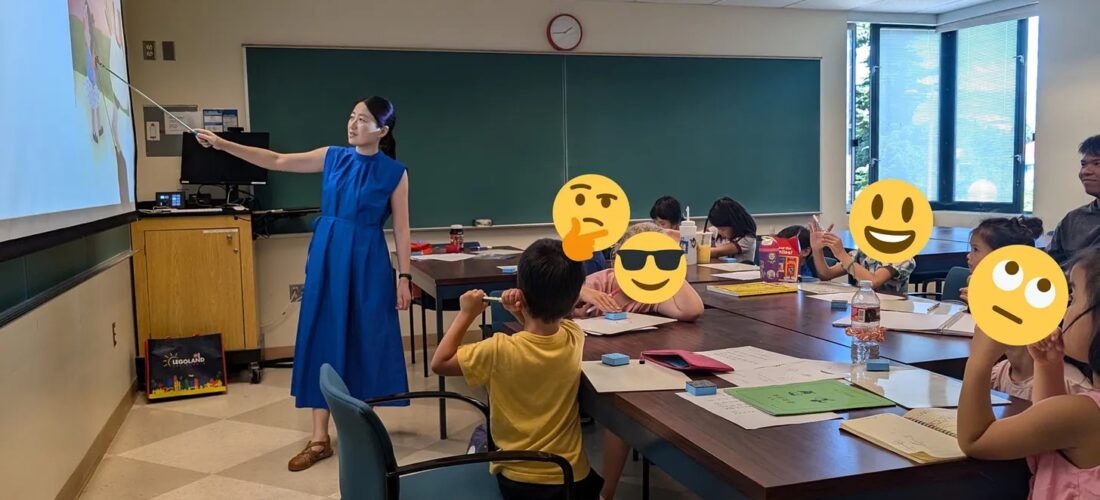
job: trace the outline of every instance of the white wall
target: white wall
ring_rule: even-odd
[[[238,108],[245,112],[243,44],[268,44],[469,50],[548,51],[544,26],[556,13],[569,12],[580,18],[586,30],[581,52],[602,53],[809,57],[821,57],[821,200],[826,219],[844,223],[845,165],[845,32],[847,16],[840,12],[549,0],[235,0],[202,0],[183,2],[163,0],[126,0],[125,13],[132,83],[163,103]],[[288,284],[302,282],[307,235],[258,241],[256,251],[261,325],[265,325],[267,347],[293,345],[297,308],[287,304]],[[143,143],[139,148],[138,197],[148,201],[156,191],[178,189],[179,158],[145,158]],[[537,237],[553,236],[552,227],[541,228],[470,230],[466,238],[487,244],[524,246]],[[141,40],[176,41],[177,62],[141,60]],[[759,220],[763,231],[803,222],[804,218],[778,217]],[[441,241],[446,236],[436,233],[416,233],[413,238]],[[321,78],[340,78],[336,75],[317,75]]]
[[[0,329],[0,430],[0,484],[4,485],[3,497],[26,499],[54,498],[83,458],[121,400],[128,392],[136,376],[134,366],[135,349],[130,262],[125,260]],[[112,345],[112,322],[116,325],[118,345]]]
[[[1100,134],[1100,42],[1092,35],[1100,18],[1100,0],[1041,0],[1039,4],[1040,19],[1035,194],[1035,212],[1052,229],[1066,212],[1090,201],[1077,177],[1080,156],[1077,152],[1080,142],[1089,136]]]

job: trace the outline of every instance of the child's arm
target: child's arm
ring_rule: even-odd
[[[685,281],[675,295],[671,298],[657,305],[657,313],[663,316],[681,321],[696,321],[703,313],[704,309],[704,305],[700,297],[693,287]]]
[[[738,243],[734,242],[730,242],[712,248],[712,256],[717,257],[735,256],[741,254],[742,250]]]
[[[456,356],[458,348],[462,342],[465,333],[485,308],[487,304],[482,300],[485,294],[482,290],[471,290],[460,296],[460,311],[450,326],[436,350],[431,361],[431,368],[437,375],[452,376],[458,376],[463,375]]]
[[[524,311],[525,305],[523,293],[518,289],[510,289],[503,292],[501,296],[502,305],[508,312],[512,314],[521,325],[526,325],[526,316]]]
[[[1039,453],[1078,446],[1086,436],[1095,436],[1100,419],[1096,404],[1087,398],[1075,397],[1057,397],[1037,404],[1017,415],[996,421],[991,405],[988,377],[992,367],[1004,352],[1005,347],[989,338],[977,327],[964,374],[963,385],[959,400],[957,426],[959,447],[969,456],[982,459],[1003,460],[1020,458]]]
[[[1027,346],[1027,351],[1033,361],[1032,402],[1036,403],[1049,397],[1066,394],[1064,366],[1064,347],[1060,328],[1056,328],[1050,336],[1034,344]]]
[[[811,222],[810,227],[811,231],[810,240],[811,251],[814,264],[814,268],[819,279],[826,281],[834,279],[845,274],[843,266],[839,264],[829,266],[825,260],[824,252],[826,239],[824,237],[828,230],[823,230],[815,222]],[[831,224],[829,230],[833,229]]]
[[[872,282],[872,288],[878,288],[894,277],[897,272],[893,267],[882,267],[872,272],[858,262],[848,253],[844,249],[843,244],[839,237],[832,234],[826,234],[824,237],[827,245],[833,252],[838,261],[838,266],[842,268],[845,272],[849,272],[857,281],[868,280]]]

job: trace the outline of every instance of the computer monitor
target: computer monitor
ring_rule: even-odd
[[[203,147],[191,133],[184,133],[182,137],[181,184],[250,185],[264,185],[267,180],[267,170],[247,162],[223,151]],[[220,132],[216,134],[227,140],[249,146],[269,148],[269,132]]]

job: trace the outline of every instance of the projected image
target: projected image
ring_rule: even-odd
[[[68,0],[72,53],[72,62],[77,105],[87,118],[87,126],[95,160],[88,165],[93,168],[110,169],[118,176],[120,202],[130,201],[130,193],[128,165],[133,165],[133,158],[126,158],[133,154],[131,113],[127,89],[103,68],[98,65],[97,61],[121,76],[126,77],[125,45],[122,28],[120,0]]]

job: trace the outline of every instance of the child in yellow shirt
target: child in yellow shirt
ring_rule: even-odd
[[[596,500],[604,480],[590,467],[583,449],[577,395],[580,381],[584,334],[574,322],[565,318],[571,313],[585,279],[582,264],[566,258],[560,241],[542,238],[523,251],[518,264],[517,289],[508,290],[502,296],[503,305],[524,325],[523,331],[510,335],[499,333],[484,341],[460,346],[464,334],[485,308],[483,290],[471,290],[460,298],[460,311],[435,353],[431,363],[432,370],[440,375],[463,376],[470,386],[487,386],[490,403],[490,425],[493,441],[502,450],[540,451],[562,456],[572,464],[574,479],[573,498]],[[490,472],[496,475],[504,499],[554,499],[562,497],[562,472],[556,465],[539,462],[491,463]]]

